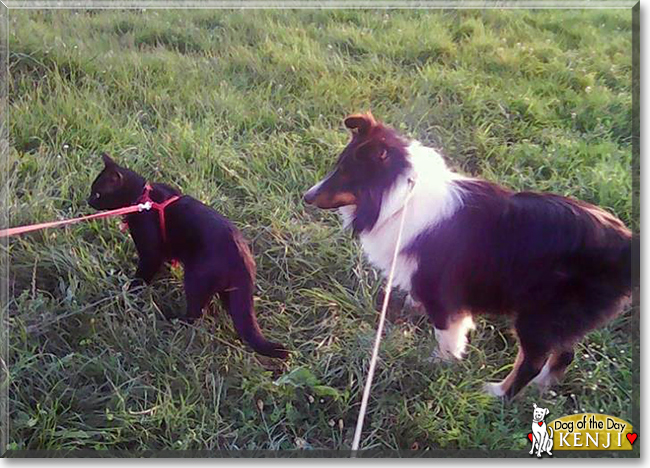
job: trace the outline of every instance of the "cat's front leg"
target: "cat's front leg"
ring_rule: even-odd
[[[150,213],[137,215],[141,217],[133,220],[128,224],[132,235],[139,258],[137,269],[135,273],[135,284],[132,286],[138,286],[137,282],[149,284],[166,259],[162,253],[162,246],[160,242],[151,219],[144,219]]]
[[[153,278],[162,265],[164,258],[160,255],[151,253],[143,255],[141,252],[139,259],[138,266],[135,275],[135,280],[143,281],[148,284],[153,280]]]
[[[150,284],[158,269],[158,267],[151,266],[151,263],[147,263],[139,261],[137,269],[133,277],[130,281],[128,287],[128,291],[134,291],[140,288],[144,287],[148,284]]]

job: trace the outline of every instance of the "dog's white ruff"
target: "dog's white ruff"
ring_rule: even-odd
[[[452,181],[466,178],[451,171],[446,165],[441,155],[431,148],[425,146],[414,140],[407,148],[407,159],[411,167],[406,173],[401,175],[390,190],[385,194],[377,221],[371,230],[362,232],[359,237],[366,255],[371,264],[382,271],[385,276],[390,268],[395,243],[399,229],[400,215],[406,194],[409,188],[408,179],[414,179],[415,185],[407,210],[402,241],[402,248],[395,268],[394,286],[409,292],[411,288],[411,278],[417,268],[417,260],[404,252],[420,233],[455,214],[462,203],[462,192]],[[354,218],[355,206],[347,206],[339,209],[344,225],[348,226]]]

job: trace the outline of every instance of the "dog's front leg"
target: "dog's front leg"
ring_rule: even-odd
[[[529,453],[531,455],[533,455],[536,445],[536,440],[533,434],[533,438],[532,445],[531,449]]]
[[[529,453],[532,456],[535,452],[539,453],[539,448],[541,445],[541,434],[540,434],[533,429],[533,441],[531,449]]]
[[[448,319],[447,329],[440,329],[434,325],[435,334],[438,344],[437,357],[443,360],[451,360],[452,358],[461,359],[464,355],[467,343],[467,333],[474,328],[474,324],[470,315],[458,315]]]
[[[543,432],[540,436],[538,443],[537,450],[537,457],[540,458],[541,458],[541,454],[545,445],[546,441],[545,440],[546,438],[544,433]]]

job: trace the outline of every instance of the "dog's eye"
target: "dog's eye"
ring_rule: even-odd
[[[99,199],[101,195],[99,192],[97,192],[94,194],[94,198],[96,199]]]

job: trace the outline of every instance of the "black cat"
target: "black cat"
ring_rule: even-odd
[[[140,257],[135,277],[149,283],[164,262],[175,260],[182,264],[185,272],[184,283],[187,305],[186,320],[191,322],[198,318],[216,292],[233,320],[235,327],[241,338],[260,354],[273,357],[283,358],[287,356],[287,351],[282,345],[271,342],[264,338],[257,322],[253,306],[255,263],[243,237],[233,224],[214,210],[193,198],[180,193],[168,185],[155,183],[148,185],[144,178],[132,171],[116,164],[108,155],[103,154],[105,167],[93,183],[88,203],[95,209],[102,210],[121,208],[149,200],[160,204],[171,201],[164,209],[164,219],[160,217],[157,209],[126,215],[125,220]]]

